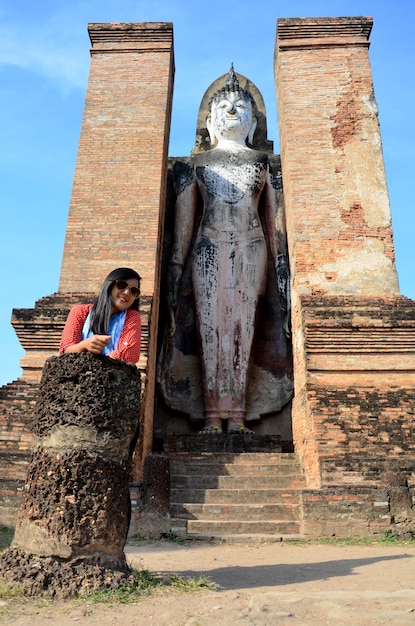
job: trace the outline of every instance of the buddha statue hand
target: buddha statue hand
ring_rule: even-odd
[[[173,261],[171,261],[168,267],[167,274],[167,300],[170,318],[169,334],[172,336],[175,331],[175,311],[177,307],[181,280],[183,269],[183,264]]]
[[[284,332],[287,337],[291,337],[290,320],[290,310],[291,306],[290,287],[290,274],[288,260],[285,254],[278,254],[276,265],[277,286],[281,308],[284,313]]]
[[[287,258],[284,254],[278,254],[276,265],[277,285],[280,301],[281,307],[284,312],[288,311],[290,303],[289,302],[289,292],[290,288],[289,284],[290,280],[289,269]]]

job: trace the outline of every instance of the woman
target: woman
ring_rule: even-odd
[[[138,309],[140,290],[140,275],[131,268],[119,268],[112,271],[105,279],[98,297],[94,304],[80,304],[73,307],[68,316],[62,335],[59,354],[89,351],[94,354],[104,354],[110,357],[129,363],[137,363],[140,356],[141,328],[141,318]]]

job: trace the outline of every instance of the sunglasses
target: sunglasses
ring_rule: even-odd
[[[114,282],[118,290],[125,291],[128,287],[132,295],[136,298],[140,295],[140,289],[137,287],[129,285],[125,280],[119,279]]]

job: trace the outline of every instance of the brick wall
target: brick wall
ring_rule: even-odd
[[[0,474],[1,478],[16,479],[25,479],[27,457],[33,447],[33,436],[31,432],[31,424],[37,396],[38,385],[20,381],[16,381],[0,388]]]
[[[14,527],[15,517],[20,501],[34,439],[31,430],[31,426],[38,389],[38,384],[21,381],[16,381],[0,388],[0,527]]]
[[[303,531],[306,536],[317,537],[333,535],[340,537],[379,534],[391,529],[405,536],[413,536],[415,529],[415,455],[414,432],[415,396],[415,302],[402,296],[309,296],[298,297],[298,316],[301,320],[302,342],[296,353],[297,365],[295,408],[293,415],[294,445],[302,461],[308,487],[303,493]]]
[[[171,23],[127,23],[89,24],[88,29],[92,46],[90,71],[65,240],[59,288],[59,293],[74,294],[99,291],[103,279],[114,267],[131,266],[142,275],[141,290],[144,298],[152,300],[148,306],[147,360],[141,359],[140,366],[146,370],[141,441],[144,455],[135,469],[135,478],[140,477],[142,460],[151,448],[156,361],[157,330],[160,294],[161,250],[162,245],[167,179],[167,162],[174,76],[173,28]],[[46,349],[39,318],[22,324],[15,314],[14,326],[20,331],[19,339],[27,340],[28,331],[35,331],[22,361],[25,379],[38,380],[43,363],[51,353],[50,345]]]
[[[301,454],[310,487],[316,488],[333,484],[379,482],[379,477],[385,469],[384,460],[415,463],[415,447],[413,440],[415,401],[415,302],[402,296],[360,297],[343,296],[329,297],[304,296],[300,298],[303,340],[301,347],[302,362],[297,356],[298,376],[296,380],[296,412],[293,418],[294,441],[297,451]]]
[[[385,531],[391,531],[391,513],[387,488],[350,486],[334,487],[324,489],[304,491],[302,495],[303,522],[302,531],[305,537],[310,538],[333,537],[339,538],[364,537],[384,535]]]

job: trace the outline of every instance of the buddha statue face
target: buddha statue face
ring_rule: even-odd
[[[237,91],[221,91],[213,101],[210,114],[207,121],[207,128],[213,145],[216,139],[219,143],[222,140],[230,140],[245,144],[247,137],[251,142],[256,126],[256,120],[253,116],[252,102],[248,94],[243,91],[235,90]]]

